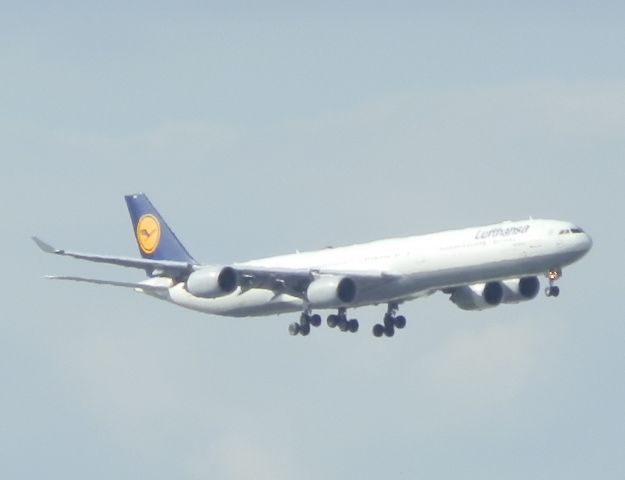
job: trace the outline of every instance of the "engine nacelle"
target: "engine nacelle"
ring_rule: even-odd
[[[214,298],[226,295],[233,292],[237,288],[238,282],[238,277],[236,271],[231,267],[204,267],[191,273],[186,282],[186,290],[193,295],[197,297],[208,298]]]
[[[525,277],[518,279],[513,279],[502,281],[503,289],[503,293],[504,293],[502,302],[508,304],[517,303],[530,300],[536,297],[540,289],[540,280],[535,276],[530,277]]]
[[[354,280],[348,277],[324,276],[316,279],[311,282],[307,289],[307,299],[313,308],[324,308],[337,307],[350,303],[355,299],[357,290]]]
[[[500,304],[503,299],[504,291],[502,284],[499,282],[490,282],[458,287],[454,288],[451,295],[450,300],[463,310],[482,310],[494,307]]]

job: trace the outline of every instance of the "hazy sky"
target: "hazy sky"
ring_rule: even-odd
[[[0,5],[0,138],[4,268],[0,322],[0,474],[1,478],[117,479],[316,479],[375,478],[484,479],[623,478],[625,474],[625,335],[623,289],[625,110],[625,6],[620,2],[525,2],[421,3],[315,2],[316,7],[277,2],[252,4],[133,2],[30,2]],[[281,253],[533,216],[578,222],[594,237],[594,251],[563,273],[561,296],[478,313],[460,311],[441,294],[401,306],[409,326],[392,339],[375,339],[369,332],[385,311],[383,306],[359,309],[361,332],[355,336],[320,327],[307,338],[288,336],[287,326],[297,314],[253,319],[229,319],[193,313],[124,289],[46,282],[42,274],[78,274],[125,280],[141,280],[140,272],[45,256],[28,238],[35,233],[62,247],[107,254],[138,255],[122,195],[144,190],[196,258],[220,264]]]

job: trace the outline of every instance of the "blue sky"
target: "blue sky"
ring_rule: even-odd
[[[529,3],[521,8],[496,2],[379,5],[359,2],[315,6],[176,3],[30,4],[0,6],[0,142],[3,161],[0,195],[5,226],[4,314],[0,318],[0,374],[4,393],[0,398],[0,469],[6,478],[346,478],[558,478],[623,478],[625,329],[621,321],[622,221],[625,139],[624,7],[613,1],[591,7],[581,2]],[[476,313],[459,311],[442,294],[401,306],[409,326],[392,340],[374,339],[368,331],[384,312],[382,306],[359,309],[360,335],[343,335],[323,327],[306,338],[290,338],[286,329],[293,316],[232,320],[190,312],[120,289],[45,282],[42,274],[69,273],[138,281],[136,272],[43,256],[28,238],[35,233],[66,248],[121,255],[137,255],[122,195],[145,190],[195,257],[218,264],[287,252],[533,216],[572,220],[588,230],[596,243],[588,257],[563,272],[562,296]]]

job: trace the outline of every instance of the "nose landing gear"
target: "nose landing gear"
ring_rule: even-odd
[[[546,276],[549,281],[549,286],[545,288],[545,295],[548,297],[558,297],[560,293],[559,287],[554,285],[554,282],[558,280],[562,276],[562,272],[560,268],[556,268],[549,270]]]

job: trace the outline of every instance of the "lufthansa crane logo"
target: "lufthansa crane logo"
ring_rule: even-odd
[[[160,224],[157,218],[151,214],[142,215],[137,224],[136,231],[136,236],[140,248],[143,253],[148,255],[153,253],[157,248],[159,244],[161,231],[160,228]]]

